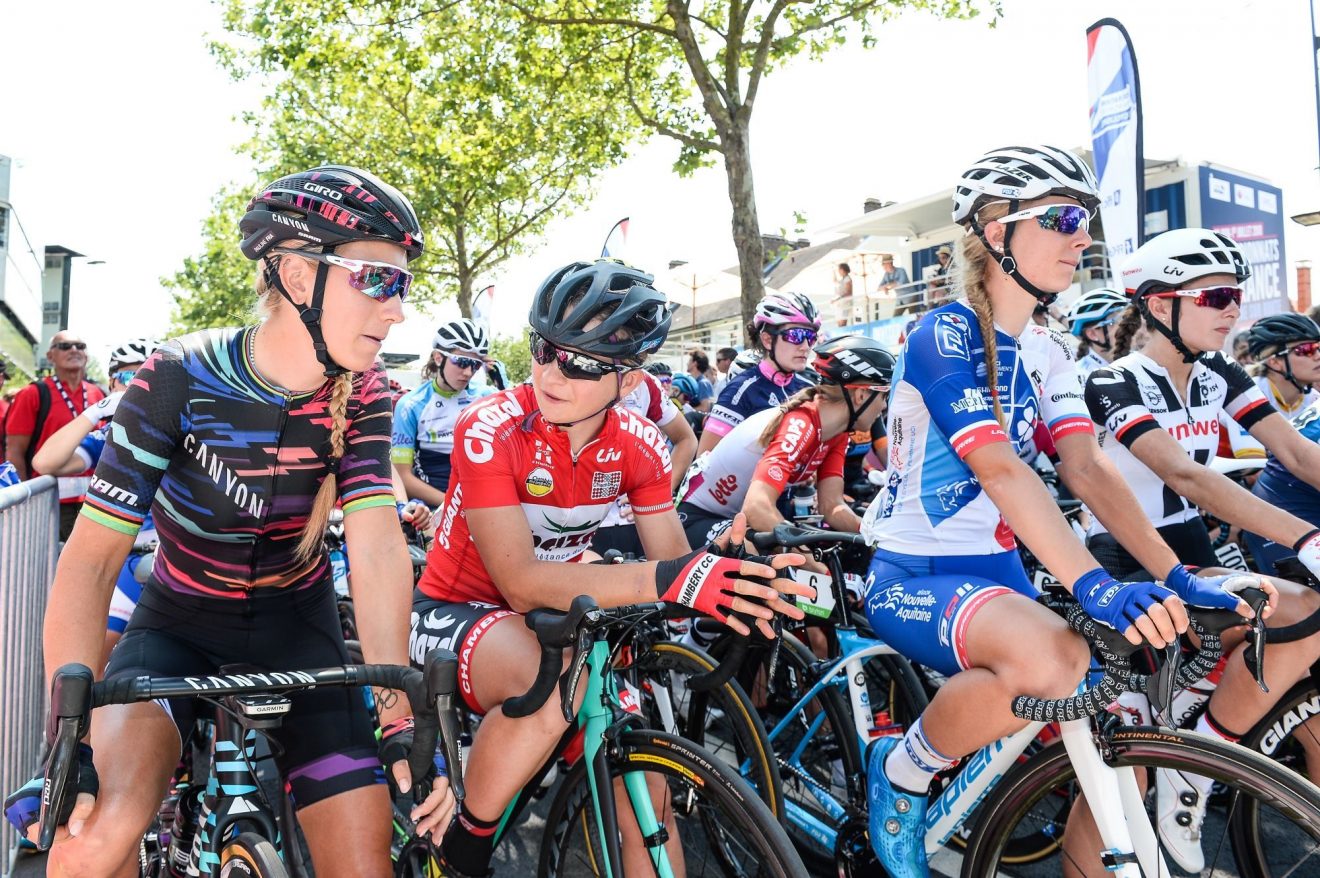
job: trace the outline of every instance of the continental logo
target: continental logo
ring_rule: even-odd
[[[551,473],[543,467],[537,467],[528,474],[525,481],[525,488],[532,497],[544,497],[554,489],[554,482]]]

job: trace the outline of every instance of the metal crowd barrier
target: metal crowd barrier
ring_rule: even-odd
[[[47,696],[44,683],[42,644],[42,627],[49,588],[55,573],[59,536],[58,496],[56,479],[48,475],[13,486],[0,488],[0,679],[3,683],[3,693],[0,697],[0,796],[7,795],[31,777],[40,757]],[[6,821],[0,818],[0,851],[4,852],[2,867],[7,874],[17,835]]]

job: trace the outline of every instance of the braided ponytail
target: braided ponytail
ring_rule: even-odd
[[[976,316],[983,340],[987,381],[996,420],[1008,431],[998,391],[997,339],[992,306],[984,281],[991,262],[991,254],[976,236],[967,233],[957,241],[950,274],[950,285],[957,295],[964,296]],[[1008,206],[1005,202],[989,204],[978,212],[978,221],[985,224],[1007,214]]]
[[[346,371],[335,378],[332,389],[329,410],[333,420],[330,436],[330,456],[333,463],[332,469],[325,477],[318,491],[295,553],[300,561],[307,563],[320,552],[326,526],[338,495],[337,484],[337,468],[345,452],[345,436],[348,424],[347,413],[348,403],[352,393],[354,374]]]
[[[1083,336],[1080,341],[1075,356],[1075,358],[1079,360],[1091,352],[1092,342],[1089,338]]]
[[[779,411],[768,423],[758,438],[758,443],[763,447],[768,447],[773,440],[785,414],[817,398],[822,398],[833,401],[841,401],[843,397],[843,389],[835,385],[815,385],[803,389],[797,392],[778,407]]]
[[[1123,312],[1117,323],[1113,336],[1112,359],[1116,360],[1127,355],[1130,351],[1133,337],[1139,328],[1142,321],[1142,316],[1139,308],[1135,302]]]

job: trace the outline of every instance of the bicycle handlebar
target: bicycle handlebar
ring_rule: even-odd
[[[1172,644],[1164,650],[1165,660],[1153,675],[1134,674],[1131,668],[1131,657],[1141,646],[1132,644],[1118,631],[1093,619],[1074,601],[1070,600],[1065,615],[1068,626],[1083,636],[1096,650],[1103,664],[1103,677],[1096,685],[1074,696],[1054,699],[1019,695],[1012,703],[1013,713],[1020,718],[1033,721],[1050,722],[1074,720],[1103,713],[1124,691],[1141,691],[1147,693],[1157,714],[1162,714],[1169,705],[1175,689],[1191,685],[1211,671],[1222,653],[1221,633],[1229,628],[1250,623],[1233,611],[1189,607],[1189,627],[1201,639],[1201,647],[1193,658],[1183,664],[1178,643]],[[1240,593],[1259,617],[1268,601],[1264,591],[1248,587]]]
[[[52,750],[45,766],[38,847],[46,851],[52,845],[57,826],[55,820],[67,801],[79,740],[86,735],[92,710],[102,706],[143,702],[161,698],[209,698],[246,694],[270,694],[334,686],[350,687],[367,686],[405,691],[415,718],[414,743],[407,759],[412,777],[419,780],[428,774],[442,728],[450,784],[460,802],[465,794],[458,740],[458,718],[453,699],[457,675],[457,658],[451,651],[435,648],[427,655],[424,671],[392,665],[349,665],[311,670],[234,673],[208,676],[160,677],[142,676],[95,683],[88,667],[75,663],[60,667],[52,677],[50,710],[46,726],[46,741]]]
[[[752,543],[759,554],[768,554],[778,548],[786,549],[820,547],[824,548],[849,545],[865,546],[865,541],[860,534],[798,526],[782,522],[769,531],[759,532],[748,530],[746,534],[746,540]]]

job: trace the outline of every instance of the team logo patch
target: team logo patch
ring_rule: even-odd
[[[550,472],[543,467],[537,467],[526,477],[525,488],[532,497],[544,497],[552,491],[554,486],[553,478]]]
[[[777,481],[786,481],[787,475],[779,465],[771,465],[767,470],[767,474],[773,479]]]
[[[621,471],[611,471],[609,472],[594,472],[592,478],[591,499],[611,499],[618,495],[621,485]]]

